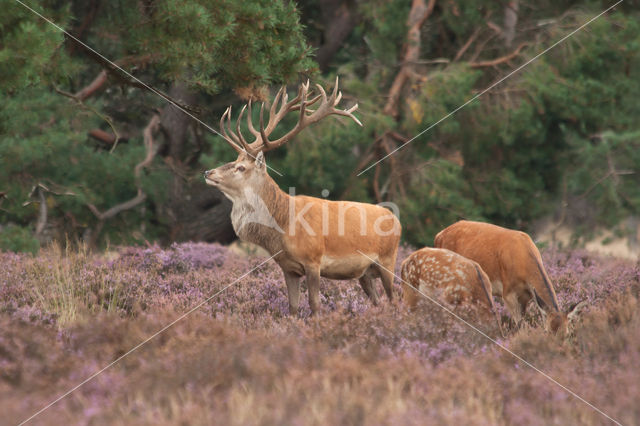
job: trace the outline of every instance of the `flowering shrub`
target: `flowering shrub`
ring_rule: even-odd
[[[425,299],[411,313],[399,302],[390,303],[382,296],[380,307],[373,307],[356,281],[321,281],[322,314],[311,318],[303,281],[300,317],[289,317],[287,293],[280,269],[271,261],[259,267],[264,258],[240,258],[221,245],[184,243],[168,247],[127,247],[103,255],[49,248],[38,255],[0,253],[0,411],[8,423],[16,424],[158,331],[191,308],[206,302],[197,310],[40,415],[39,423],[121,423],[292,424],[361,423],[376,424],[473,423],[526,424],[571,423],[577,418],[592,424],[606,423],[605,418],[492,343],[488,339]],[[542,254],[562,307],[586,299],[590,305],[568,341],[559,341],[538,328],[534,312],[530,312],[530,327],[510,331],[500,342],[622,423],[639,423],[640,411],[636,403],[640,393],[640,316],[639,312],[640,264],[596,256],[585,251],[547,251]],[[488,325],[475,324],[495,340],[500,336]],[[402,246],[397,265],[412,249]],[[396,300],[403,292],[396,279]]]

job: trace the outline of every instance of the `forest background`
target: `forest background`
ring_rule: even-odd
[[[234,105],[235,116],[243,103],[270,99],[282,83],[292,92],[306,78],[329,89],[338,75],[347,106],[356,102],[364,129],[339,119],[328,119],[302,133],[294,142],[267,155],[268,163],[284,175],[275,179],[285,191],[294,186],[297,194],[317,196],[329,189],[329,198],[371,202],[392,201],[399,205],[405,240],[412,245],[430,245],[437,231],[460,218],[477,219],[532,231],[542,222],[571,227],[575,244],[604,228],[637,244],[640,186],[640,18],[637,2],[627,0],[499,84],[374,167],[358,174],[613,4],[599,1],[561,1],[393,0],[237,1],[231,0],[33,1],[29,5],[101,54],[94,53],[16,2],[7,2],[0,18],[0,250],[33,251],[52,240],[84,242],[91,247],[198,240],[228,242],[235,238],[229,219],[230,203],[218,191],[204,184],[201,172],[235,158],[235,152],[215,133],[168,102],[173,101],[214,129],[227,106]],[[284,133],[296,118],[291,116],[278,131]],[[146,89],[140,81],[161,91],[162,97]],[[108,57],[136,80],[105,61]]]

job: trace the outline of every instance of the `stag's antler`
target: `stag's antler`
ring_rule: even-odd
[[[249,155],[254,156],[261,151],[265,152],[276,148],[286,143],[306,127],[330,115],[340,115],[349,117],[362,127],[361,123],[352,113],[358,108],[357,104],[346,110],[337,109],[336,107],[343,95],[338,90],[338,77],[332,93],[328,98],[325,91],[320,85],[316,84],[319,94],[310,100],[307,99],[309,94],[309,81],[299,87],[297,96],[289,102],[285,86],[278,91],[269,111],[269,120],[265,128],[263,115],[264,109],[264,101],[260,110],[260,122],[259,131],[254,128],[252,121],[252,106],[250,102],[242,108],[237,120],[235,134],[231,127],[231,107],[227,108],[220,121],[220,127],[223,136],[234,149],[239,152],[246,151]],[[287,113],[299,110],[299,120],[293,129],[280,138],[272,142],[267,138]],[[248,143],[240,131],[240,123],[247,106],[248,110],[247,122],[248,128],[255,138],[254,142]],[[319,100],[322,100],[316,109],[312,110],[308,108]]]

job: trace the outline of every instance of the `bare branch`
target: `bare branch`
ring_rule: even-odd
[[[419,60],[421,33],[421,28],[425,21],[432,13],[437,0],[429,0],[429,4],[425,4],[425,0],[413,0],[407,23],[408,26],[407,41],[403,63],[390,88],[388,100],[384,108],[384,113],[395,118],[398,116],[398,101],[403,88],[408,78],[415,73],[413,70],[413,64]]]
[[[160,123],[160,119],[159,114],[155,113],[143,131],[144,143],[146,150],[145,158],[134,167],[134,174],[137,191],[137,195],[131,199],[116,205],[103,212],[102,212],[93,204],[87,202],[87,206],[99,221],[92,234],[89,245],[92,247],[96,246],[97,239],[105,221],[114,217],[124,211],[134,208],[144,202],[147,197],[141,186],[140,180],[142,169],[148,167],[158,151],[153,139],[153,135],[159,127]]]
[[[92,112],[106,122],[110,127],[115,135],[111,150],[112,151],[116,148],[117,144],[120,139],[120,135],[110,117],[102,113],[95,108],[85,103],[79,98],[75,95],[70,93],[54,87],[54,90],[58,93],[73,100],[83,107],[87,109]]]
[[[35,233],[36,237],[39,237],[45,229],[47,222],[47,207],[45,195],[43,190],[38,185],[39,209],[39,214],[36,226],[36,229]]]
[[[158,129],[160,122],[160,118],[158,114],[154,114],[150,121],[143,131],[144,143],[146,150],[146,157],[134,167],[134,174],[138,186],[141,185],[139,181],[142,169],[148,167],[151,163],[156,154],[158,149],[153,140],[153,134]]]
[[[511,0],[505,5],[504,10],[504,32],[505,44],[507,48],[511,47],[513,40],[515,36],[515,31],[518,19],[518,9],[519,7],[518,0]]]
[[[511,53],[501,57],[491,60],[481,61],[475,62],[471,62],[470,65],[473,68],[492,67],[509,61],[514,58],[518,56],[523,48],[530,43],[523,42]]]
[[[115,143],[116,139],[116,137],[115,136],[100,129],[93,129],[88,132],[89,136],[111,146]]]
[[[97,218],[102,222],[107,220],[126,210],[132,209],[141,203],[146,200],[146,195],[143,191],[139,189],[137,195],[133,198],[127,201],[112,207],[104,212],[100,212],[95,205],[88,203],[87,205]]]
[[[76,93],[74,96],[77,100],[82,101],[86,100],[86,99],[94,94],[101,88],[102,88],[107,81],[108,76],[106,71],[102,70],[91,83]]]
[[[478,27],[471,35],[465,43],[456,54],[453,60],[453,62],[454,62],[458,61],[475,41],[480,34],[482,27]]]

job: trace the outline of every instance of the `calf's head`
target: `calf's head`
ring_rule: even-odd
[[[543,319],[544,328],[548,332],[552,333],[561,338],[566,338],[569,334],[572,322],[578,318],[580,313],[587,305],[587,301],[581,301],[570,306],[566,312],[547,312],[547,311],[539,298],[536,298],[536,304]]]

